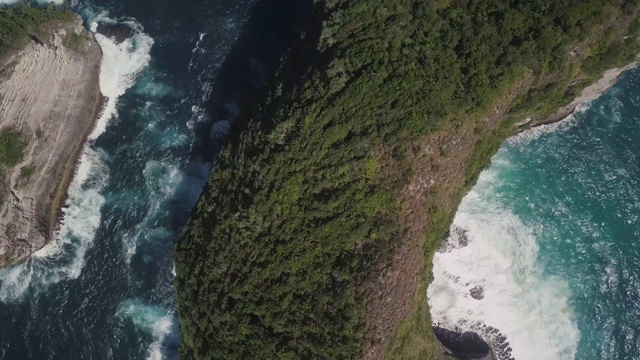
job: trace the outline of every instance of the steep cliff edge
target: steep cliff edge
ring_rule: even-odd
[[[640,32],[635,1],[570,1],[535,4],[528,1],[408,1],[315,1],[315,12],[302,39],[289,54],[267,100],[244,110],[176,249],[177,284],[184,359],[303,358],[429,359],[446,356],[433,331],[426,300],[426,285],[430,280],[431,258],[447,234],[456,207],[505,138],[520,130],[516,125],[526,118],[546,119],[596,81],[606,69],[623,66],[635,60]],[[509,357],[506,350],[497,357]]]
[[[81,18],[75,14],[51,9],[34,9],[23,7],[25,13],[10,13],[13,20],[9,21],[7,13],[0,14],[2,22],[0,28],[5,52],[0,69],[0,137],[2,141],[2,180],[4,185],[1,191],[2,201],[0,205],[0,266],[6,266],[25,258],[45,245],[54,235],[57,218],[73,171],[77,156],[94,124],[100,105],[99,80],[99,70],[101,51],[91,34],[83,28]],[[7,30],[10,24],[21,24],[15,28],[28,29],[24,34],[12,33]],[[43,15],[43,19],[25,28],[21,21]],[[7,39],[12,41],[7,47]]]

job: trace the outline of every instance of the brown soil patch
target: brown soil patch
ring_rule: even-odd
[[[461,198],[468,189],[467,176],[469,165],[478,143],[483,136],[491,136],[492,132],[503,118],[513,100],[530,86],[530,76],[507,92],[500,102],[496,104],[482,121],[464,120],[456,120],[446,123],[437,131],[421,141],[412,144],[406,154],[408,163],[413,172],[412,181],[402,190],[400,221],[402,225],[403,235],[398,249],[387,264],[379,271],[379,275],[368,280],[368,313],[373,324],[371,337],[372,341],[366,349],[364,360],[386,359],[387,351],[398,327],[403,321],[413,315],[415,311],[414,299],[424,277],[427,232],[433,224],[432,216],[436,210],[451,213],[455,211]],[[488,131],[478,131],[477,127],[486,124]]]

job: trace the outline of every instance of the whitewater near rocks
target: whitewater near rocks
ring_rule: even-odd
[[[640,149],[638,138],[640,123],[640,95],[637,91],[640,73],[637,69],[627,72],[612,89],[595,101],[582,105],[564,121],[531,129],[508,140],[493,158],[491,166],[482,173],[477,183],[460,205],[447,241],[434,257],[433,280],[428,290],[432,318],[435,324],[448,329],[477,332],[491,344],[500,359],[615,359],[640,360],[637,325],[638,303],[638,266],[640,255],[638,224],[640,201],[638,156]]]
[[[176,359],[180,339],[175,308],[173,243],[209,174],[211,165],[190,155],[194,140],[194,130],[204,122],[227,119],[203,115],[206,101],[210,99],[212,83],[245,21],[252,1],[236,2],[212,8],[209,2],[191,4],[187,13],[169,12],[165,18],[152,11],[160,5],[154,0],[130,2],[71,1],[72,7],[81,14],[103,52],[99,81],[104,107],[78,158],[63,210],[59,230],[50,243],[32,255],[28,261],[0,270],[0,324],[21,324],[17,331],[15,327],[0,327],[0,359],[67,359],[72,358],[113,359]],[[101,29],[126,27],[130,29],[125,38]]]
[[[97,47],[98,55],[104,54],[97,59],[94,78],[78,80],[78,87],[90,80],[101,96],[99,112],[92,115],[91,126],[86,133],[78,135],[77,157],[71,158],[72,164],[66,200],[60,213],[59,226],[52,235],[51,242],[44,246],[45,238],[33,248],[40,249],[35,252],[27,265],[19,266],[4,270],[5,274],[0,273],[0,301],[10,301],[19,298],[32,286],[39,286],[39,282],[49,283],[78,278],[82,269],[86,252],[91,245],[101,221],[101,209],[105,201],[102,192],[109,179],[109,170],[104,161],[104,154],[93,146],[93,142],[104,133],[109,122],[117,116],[117,102],[120,96],[133,85],[139,74],[148,64],[150,60],[149,54],[153,41],[134,21],[128,24],[134,30],[131,38],[119,43],[99,33],[89,34],[83,27],[79,17],[76,25],[88,36],[96,38],[92,45]],[[96,14],[91,30],[97,29],[97,21],[114,22],[103,14]],[[24,253],[27,257],[33,251]]]

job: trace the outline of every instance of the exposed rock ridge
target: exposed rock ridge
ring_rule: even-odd
[[[562,107],[554,114],[544,119],[537,119],[529,118],[518,124],[519,126],[526,125],[530,125],[533,127],[550,124],[560,121],[573,114],[576,109],[582,104],[591,102],[601,96],[615,84],[620,76],[624,72],[638,67],[639,63],[634,61],[622,67],[614,68],[605,71],[602,76],[598,81],[584,89],[579,96],[575,98],[572,102]]]
[[[22,162],[6,170],[4,202],[0,207],[0,266],[6,266],[23,259],[44,246],[53,236],[58,213],[74,168],[76,158],[93,126],[100,106],[99,73],[101,50],[91,34],[83,28],[81,18],[75,15],[74,20],[52,26],[47,36],[30,36],[31,40],[20,50],[8,57],[3,65],[3,77],[0,81],[0,131],[7,129],[19,130],[27,144]]]

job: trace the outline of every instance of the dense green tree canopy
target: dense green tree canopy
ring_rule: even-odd
[[[46,31],[46,26],[56,21],[67,21],[73,18],[73,12],[60,10],[53,6],[42,8],[35,8],[26,4],[22,4],[4,9],[0,8],[0,59],[9,52],[20,48],[23,42],[30,36],[40,36],[41,31]]]
[[[632,26],[633,36],[625,39],[624,28],[612,27],[605,34],[600,30],[617,17],[637,11],[635,3],[621,0],[514,1],[486,0],[415,1],[330,0],[316,3],[316,17],[322,21],[321,34],[311,56],[297,56],[294,48],[267,101],[245,111],[227,147],[223,150],[198,206],[178,245],[176,256],[184,359],[341,359],[358,357],[367,334],[365,298],[362,287],[365,277],[392,253],[402,238],[397,217],[398,193],[411,177],[411,168],[402,162],[406,144],[429,134],[453,118],[477,118],[524,74],[534,74],[535,84],[516,101],[518,113],[544,113],[564,102],[604,68],[630,61],[637,51],[637,26]],[[573,59],[569,47],[582,44],[585,59]],[[583,81],[571,89],[567,84],[579,76]],[[391,156],[398,166],[391,167],[385,156]],[[483,165],[491,154],[483,154]]]

